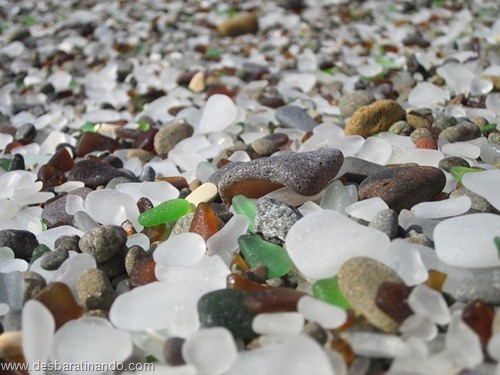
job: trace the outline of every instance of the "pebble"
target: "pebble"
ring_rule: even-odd
[[[338,274],[340,288],[345,297],[356,313],[363,315],[370,323],[382,331],[389,333],[395,333],[398,327],[397,322],[384,313],[376,306],[375,301],[380,285],[385,282],[403,283],[394,270],[373,259],[364,257],[353,257],[343,263]]]
[[[230,18],[218,24],[216,28],[220,35],[230,37],[234,37],[246,34],[255,34],[259,30],[259,26],[257,17],[255,13],[244,13]]]
[[[233,123],[237,115],[237,108],[231,98],[222,94],[214,94],[208,98],[198,124],[195,128],[195,134],[205,134],[211,132],[223,131],[230,125]]]
[[[184,233],[173,236],[170,236],[167,240],[159,244],[156,248],[153,254],[153,258],[157,264],[160,264],[165,266],[188,267],[195,265],[204,256],[206,247],[204,239],[199,235],[195,233]]]
[[[89,160],[78,161],[68,175],[68,181],[82,181],[87,188],[95,189],[100,186],[105,186],[111,180],[116,177],[130,177],[122,171],[106,163]]]
[[[294,207],[271,197],[265,196],[258,199],[256,205],[257,209],[255,218],[254,231],[263,236],[265,240],[281,245],[285,240],[287,234],[290,229],[303,215]]]
[[[194,128],[183,120],[181,121],[174,121],[169,123],[165,125],[155,134],[154,139],[154,149],[156,153],[160,156],[165,158],[172,149],[181,141],[192,136],[194,131]]]
[[[64,249],[59,249],[46,253],[42,256],[40,265],[43,269],[48,270],[57,270],[62,264],[69,256],[69,252]]]
[[[55,246],[54,250],[56,251],[60,250],[73,251],[80,253],[79,242],[81,238],[80,236],[76,235],[61,235],[55,242],[54,246]]]
[[[79,246],[82,252],[90,254],[95,258],[97,263],[102,263],[111,258],[125,246],[127,239],[127,232],[121,227],[113,225],[105,225],[94,229],[83,236],[79,242]]]
[[[371,228],[376,229],[387,235],[391,240],[397,237],[398,231],[398,215],[394,210],[386,208],[381,210],[374,215],[368,226]]]
[[[217,187],[214,183],[210,182],[206,182],[198,187],[187,196],[186,196],[185,200],[190,203],[197,207],[201,202],[208,203],[214,200],[217,196],[218,192]]]
[[[422,139],[429,138],[434,139],[435,137],[434,133],[428,127],[422,127],[424,128],[419,128],[415,129],[410,135],[410,138],[415,145],[420,139]]]
[[[361,200],[375,197],[379,197],[386,202],[389,207],[398,213],[403,209],[409,209],[416,204],[430,200],[442,191],[446,182],[446,178],[443,172],[439,168],[424,166],[401,167],[394,168],[374,174],[363,181],[360,185],[358,194]]]
[[[458,122],[456,118],[452,116],[440,116],[442,117],[438,117],[432,124],[432,127],[436,128],[442,131],[453,126],[457,125]]]
[[[468,211],[471,207],[471,198],[464,196],[453,199],[446,199],[441,201],[431,202],[423,202],[415,205],[411,208],[411,212],[418,218],[429,219],[436,219],[460,215]]]
[[[451,173],[451,168],[458,166],[463,167],[470,168],[470,166],[468,162],[464,158],[456,156],[450,156],[441,160],[438,165],[439,168],[446,172]]]
[[[391,126],[388,130],[388,132],[396,134],[405,136],[409,136],[415,129],[415,128],[403,120],[393,123]]]
[[[126,254],[125,259],[125,266],[127,274],[130,275],[131,272],[133,268],[140,260],[145,258],[147,255],[146,251],[140,246],[138,245],[134,245],[129,248]]]
[[[417,111],[411,111],[406,114],[406,120],[410,126],[414,127],[415,129],[424,128],[429,128],[432,126],[432,122],[429,119],[425,114],[422,114]]]
[[[388,168],[385,166],[352,156],[346,156],[342,167],[346,172],[343,177],[344,177],[349,181],[357,183],[361,183],[364,179],[378,172],[384,171]]]
[[[86,197],[92,190],[86,187],[82,187],[73,190],[66,194],[60,194],[53,200],[45,204],[42,213],[42,219],[46,225],[50,228],[55,227],[61,225],[69,224],[72,218],[72,216],[67,213],[66,208],[67,200],[69,195],[75,195],[80,198],[85,199]]]
[[[347,117],[351,117],[358,109],[362,107],[370,104],[376,101],[375,96],[371,92],[363,90],[356,90],[351,92],[344,94],[338,102],[338,106],[340,110],[342,116]]]
[[[398,121],[405,120],[405,112],[401,106],[392,100],[379,100],[371,104],[362,107],[355,111],[345,128],[345,135],[359,135],[364,137],[368,137],[380,132],[387,131],[391,125]]]
[[[76,289],[80,302],[89,310],[105,310],[108,312],[114,300],[114,289],[109,280],[104,273],[104,272],[98,269],[88,269],[80,274],[76,282]]]
[[[476,125],[472,123],[468,122],[462,122],[454,126],[449,127],[443,130],[439,135],[439,140],[445,140],[451,143],[458,142],[466,141],[475,139],[481,136],[480,128]]]
[[[302,130],[306,132],[311,131],[318,123],[303,109],[295,105],[288,105],[286,106],[282,106],[275,110],[275,116],[280,125],[286,128],[291,128],[298,129]]]
[[[185,342],[185,338],[175,337],[169,337],[165,342],[162,350],[163,354],[163,358],[168,365],[173,366],[178,366],[183,365],[186,363],[182,355],[182,347]]]
[[[22,274],[24,280],[23,289],[23,303],[31,299],[43,289],[47,284],[46,280],[42,276],[35,272],[29,271],[23,271]]]
[[[257,336],[252,328],[252,324],[255,314],[249,311],[243,304],[243,300],[245,293],[239,290],[233,289],[224,289],[211,292],[202,296],[199,300],[197,305],[200,322],[202,327],[208,328],[213,327],[223,327],[228,329],[232,334],[235,339],[251,339]]]
[[[485,198],[495,209],[500,210],[500,184],[498,184],[500,176],[500,170],[496,169],[488,170],[477,173],[466,173],[462,178],[462,183],[464,187]]]
[[[441,222],[434,228],[434,240],[436,253],[443,262],[456,267],[471,268],[479,268],[496,267],[500,266],[500,259],[498,255],[498,251],[493,238],[499,234],[498,229],[500,226],[500,216],[489,213],[476,213],[463,216],[454,217]],[[475,251],[471,252],[472,247]]]
[[[184,233],[189,232],[195,214],[196,213],[192,212],[182,216],[176,221],[171,233],[171,235],[176,235]]]
[[[119,148],[119,144],[118,140],[105,136],[101,134],[89,132],[85,132],[80,139],[76,148],[76,155],[79,157],[83,157],[91,152],[98,151],[107,151],[112,152]]]
[[[428,318],[435,323],[441,325],[445,325],[449,323],[451,319],[451,315],[443,295],[437,291],[423,284],[416,286],[411,292],[408,298],[408,303],[412,310],[418,315]]]
[[[258,198],[285,185],[301,195],[311,196],[319,193],[337,174],[343,164],[343,155],[339,150],[324,148],[316,151],[297,153],[288,153],[266,158],[262,158],[238,165],[226,172],[219,181],[219,193],[224,203],[229,203],[235,195],[243,195],[249,198]]]
[[[375,197],[353,203],[347,207],[345,212],[350,216],[356,218],[369,222],[373,220],[374,216],[380,211],[388,208],[386,203],[382,199]]]
[[[279,146],[276,142],[271,139],[264,137],[254,140],[251,144],[251,145],[254,151],[258,154],[262,156],[270,156],[276,152],[279,151]]]
[[[312,213],[299,220],[290,230],[286,239],[286,246],[289,255],[297,269],[308,278],[316,279],[324,279],[337,274],[343,263],[352,257],[367,256],[380,260],[390,243],[388,236],[378,231],[361,225],[332,210],[325,210]],[[336,246],[324,246],[330,243]]]
[[[97,264],[97,268],[103,271],[107,277],[111,280],[126,273],[125,264],[124,260],[126,255],[127,247],[125,246],[116,253],[116,254],[107,260],[101,263]]]
[[[16,257],[30,262],[34,249],[39,245],[37,238],[32,232],[25,230],[9,229],[0,230],[0,247],[8,247],[12,249]]]

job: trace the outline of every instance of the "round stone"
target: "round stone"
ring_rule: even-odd
[[[376,214],[370,222],[369,225],[370,228],[376,229],[387,235],[390,239],[394,239],[398,232],[398,216],[396,212],[390,209],[383,209]]]
[[[24,280],[23,293],[23,303],[31,299],[41,291],[47,284],[45,279],[39,274],[35,272],[29,271],[23,271],[22,274]]]
[[[393,100],[380,100],[362,107],[355,111],[345,128],[345,135],[359,135],[366,137],[388,130],[392,124],[401,120],[405,120],[405,111],[398,103]]]
[[[43,269],[48,270],[57,270],[62,264],[69,256],[69,252],[63,248],[59,250],[52,251],[44,254],[41,259],[40,265]]]
[[[396,333],[399,324],[393,319],[379,309],[376,305],[376,298],[379,288],[384,282],[403,283],[395,271],[381,263],[373,259],[364,257],[354,257],[345,262],[340,269],[338,276],[339,287],[355,312],[362,315],[373,325],[384,332],[391,333]]]
[[[28,261],[31,259],[33,251],[38,245],[38,241],[36,237],[32,232],[25,230],[5,229],[0,231],[0,247],[8,247],[12,249],[16,257]]]
[[[357,90],[344,94],[337,104],[343,117],[351,117],[355,111],[362,107],[370,104],[376,101],[375,96],[371,92],[363,90]]]
[[[452,156],[443,159],[439,162],[438,167],[444,171],[450,173],[451,173],[451,168],[457,166],[463,167],[470,168],[470,166],[468,162],[464,159],[460,157]]]
[[[127,233],[123,228],[115,225],[104,225],[104,226],[96,228],[83,236],[79,242],[79,246],[82,252],[90,254],[95,258],[97,263],[101,263],[111,258],[121,249],[125,246],[127,239]]]
[[[159,156],[166,157],[171,150],[181,141],[192,136],[194,131],[193,127],[184,121],[175,121],[167,124],[159,130],[156,134],[154,138],[154,148],[156,152]]]
[[[81,273],[76,282],[76,289],[80,300],[88,310],[109,310],[114,300],[114,290],[109,280],[102,270],[90,268]]]

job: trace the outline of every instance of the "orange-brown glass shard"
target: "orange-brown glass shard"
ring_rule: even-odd
[[[495,315],[494,309],[479,299],[475,299],[465,306],[462,312],[462,319],[479,337],[483,346],[487,344],[492,335],[492,326]]]
[[[158,280],[155,275],[155,268],[156,264],[152,257],[148,257],[139,260],[133,266],[129,276],[129,280],[130,288],[133,288],[151,283]]]
[[[436,291],[441,291],[445,281],[446,281],[447,275],[441,272],[432,269],[428,271],[428,279],[423,283],[433,289],[438,290]]]
[[[237,195],[242,195],[248,198],[259,198],[269,193],[285,186],[284,184],[281,184],[263,180],[251,179],[240,181],[235,182],[228,186],[226,186],[221,194],[225,203],[230,203],[233,197]]]
[[[219,224],[218,220],[213,211],[208,203],[202,202],[197,205],[189,230],[189,232],[197,233],[206,241],[213,235],[219,231]]]
[[[247,292],[255,292],[267,290],[272,289],[272,287],[265,285],[249,280],[242,276],[238,274],[231,274],[227,276],[226,282],[227,288],[238,289]]]
[[[277,312],[297,311],[297,306],[299,299],[303,297],[306,293],[294,289],[284,288],[274,288],[269,290],[246,294],[243,299],[244,306],[250,311],[254,313]]]

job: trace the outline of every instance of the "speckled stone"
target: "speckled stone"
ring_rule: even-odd
[[[341,267],[338,276],[339,287],[347,300],[356,313],[364,316],[371,324],[384,332],[391,333],[395,333],[398,327],[398,323],[379,309],[376,305],[375,301],[378,290],[381,284],[385,282],[403,283],[395,271],[381,263],[373,259],[365,257],[354,257],[345,262]]]
[[[374,174],[388,169],[385,166],[362,159],[355,157],[349,156],[345,158],[343,168],[345,168],[346,172],[343,177],[352,182],[361,183],[365,179],[370,176]]]
[[[500,91],[500,75],[482,75],[481,78],[486,79],[492,82],[494,86],[494,91]]]
[[[167,124],[159,130],[156,134],[154,138],[154,148],[156,152],[159,156],[166,157],[170,151],[174,148],[176,144],[185,139],[192,136],[194,131],[194,128],[183,120],[179,121],[175,121]]]
[[[25,230],[5,229],[0,231],[0,247],[8,247],[12,249],[14,253],[16,258],[23,259],[27,261],[30,261],[33,251],[39,244],[37,239],[35,235],[29,231]]]
[[[343,117],[351,117],[355,111],[362,107],[370,104],[376,101],[375,96],[371,92],[363,90],[357,90],[344,94],[338,103],[339,109]]]
[[[424,128],[419,128],[414,130],[410,135],[410,138],[412,142],[416,144],[420,139],[425,139],[427,138],[434,139],[436,138],[434,134],[429,128],[423,127]]]
[[[16,141],[23,140],[34,140],[37,134],[37,130],[33,124],[31,123],[25,123],[18,128],[14,136],[14,140]]]
[[[500,133],[496,132],[492,133],[491,132],[488,136],[488,141],[489,143],[493,143],[499,145],[500,145]]]
[[[426,117],[417,112],[409,112],[411,113],[407,113],[406,118],[407,122],[412,126],[417,129],[420,128],[425,128],[430,127],[432,126],[432,122]]]
[[[433,122],[432,127],[442,130],[456,125],[457,121],[455,117],[449,116],[442,116],[438,118]]]
[[[80,274],[76,282],[76,290],[81,303],[89,310],[109,310],[114,300],[114,291],[113,286],[102,270],[92,268],[86,270]]]
[[[457,166],[466,167],[470,167],[469,163],[464,159],[460,157],[452,156],[451,157],[447,157],[439,161],[438,167],[444,171],[449,173],[451,172],[451,168]]]
[[[220,180],[218,187],[221,198],[226,204],[230,203],[233,197],[240,194],[250,198],[258,198],[285,185],[301,195],[311,196],[319,193],[337,174],[343,164],[343,154],[337,149],[324,148],[315,151],[299,153],[287,153],[272,157],[256,159],[239,165],[228,171]]]
[[[278,122],[282,126],[286,128],[294,128],[302,130],[307,132],[312,130],[318,123],[303,109],[295,105],[287,105],[278,108],[275,112],[275,117]]]
[[[131,159],[137,157],[141,162],[146,163],[150,161],[155,155],[152,153],[146,150],[142,149],[136,149],[130,149],[127,154],[127,159]]]
[[[257,212],[256,212],[254,228],[255,232],[262,235],[266,240],[280,245],[284,243],[287,234],[289,230],[303,215],[294,207],[270,197],[265,196],[260,198],[257,202]]]
[[[106,276],[111,280],[119,276],[126,274],[125,262],[125,258],[128,248],[125,246],[119,250],[116,254],[109,259],[97,265],[97,268],[103,271]]]
[[[179,218],[172,229],[171,236],[189,232],[190,227],[195,213],[191,211],[191,213],[185,215]]]
[[[115,189],[119,184],[126,183],[134,182],[130,178],[122,176],[117,177],[113,178],[106,184],[105,188],[108,189]]]
[[[470,119],[472,123],[476,124],[479,128],[483,128],[485,126],[489,124],[489,122],[486,118],[482,117],[474,117]]]
[[[494,211],[493,206],[484,198],[468,189],[464,188],[457,188],[450,193],[449,198],[451,199],[463,196],[468,196],[471,200],[471,207],[468,213],[489,213]]]
[[[358,193],[360,200],[376,197],[379,197],[386,202],[389,207],[398,213],[403,209],[410,209],[415,204],[431,200],[435,196],[443,190],[446,182],[445,173],[438,168],[426,166],[412,166],[410,167],[401,167],[389,169],[375,174],[367,178],[360,184]]]
[[[23,303],[31,299],[41,291],[47,284],[45,278],[39,274],[35,272],[31,271],[23,271],[22,274],[24,280],[23,291]]]
[[[80,181],[84,183],[87,188],[95,189],[99,186],[104,186],[112,179],[120,176],[125,177],[129,177],[126,173],[106,163],[89,160],[81,160],[75,164],[74,168],[69,172],[68,181]]]
[[[396,212],[390,209],[383,209],[376,214],[370,222],[368,226],[372,228],[376,229],[386,234],[390,239],[394,239],[397,235],[398,231],[398,216]]]
[[[231,162],[225,165],[217,170],[208,178],[207,182],[209,182],[213,183],[218,186],[219,183],[222,176],[232,169],[239,165],[243,164],[245,162],[240,162],[236,161],[238,162]]]
[[[464,121],[454,126],[444,129],[439,135],[439,139],[444,139],[451,143],[471,140],[477,138],[481,136],[481,132],[479,127],[475,124],[468,122]]]
[[[409,136],[415,129],[415,128],[403,120],[399,121],[398,121],[391,125],[391,126],[388,130],[388,132],[400,135]]]
[[[79,247],[80,236],[76,235],[63,235],[58,238],[55,242],[54,246],[54,250],[58,251],[59,250],[73,251],[78,252],[80,253],[81,251]]]
[[[353,114],[345,128],[345,135],[359,135],[366,137],[388,130],[392,124],[401,120],[405,120],[405,111],[398,103],[393,100],[378,100],[378,101],[360,108]]]
[[[279,150],[279,145],[271,139],[264,137],[256,140],[251,143],[251,145],[255,152],[262,156],[269,156],[273,154],[275,152]]]
[[[87,253],[91,255],[95,258],[97,263],[101,263],[111,258],[120,250],[121,250],[126,243],[127,239],[127,233],[122,227],[114,225],[106,225],[94,229],[83,236],[78,243],[83,253]]]
[[[138,245],[134,245],[129,248],[126,254],[125,259],[125,268],[128,275],[130,275],[130,273],[135,265],[136,264],[142,259],[146,258],[147,257],[147,253],[146,252],[142,247]]]
[[[57,250],[45,253],[42,257],[40,265],[42,269],[49,270],[57,270],[61,265],[69,256],[69,252],[64,249]]]

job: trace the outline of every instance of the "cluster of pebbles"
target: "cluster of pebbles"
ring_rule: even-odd
[[[500,134],[496,126],[500,112],[500,22],[496,0],[344,1],[340,0],[210,1],[36,1],[0,2],[0,364],[60,364],[49,373],[139,373],[150,362],[160,374],[314,374],[321,375],[402,374],[500,374]],[[2,373],[25,374],[29,371],[13,368]]]

